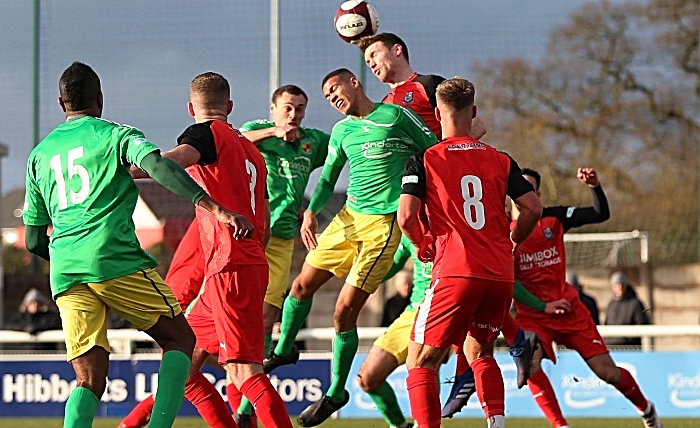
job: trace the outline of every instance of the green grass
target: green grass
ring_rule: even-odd
[[[573,428],[642,428],[642,423],[640,419],[604,419],[588,418],[584,419],[570,418],[569,422]],[[0,418],[0,426],[4,427],[35,428],[62,428],[62,420],[57,418]],[[347,419],[330,420],[321,425],[322,428],[350,428],[354,427],[371,428],[388,428],[382,420],[376,419]],[[548,428],[551,426],[543,419],[537,419],[509,418],[506,425],[511,428]],[[486,424],[484,419],[452,419],[443,421],[443,428],[484,428]],[[665,428],[700,428],[700,419],[664,419]],[[177,418],[174,428],[205,428],[209,426],[198,418]],[[120,419],[96,418],[93,428],[115,428],[120,421]]]

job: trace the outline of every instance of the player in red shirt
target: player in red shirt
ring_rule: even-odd
[[[437,106],[436,93],[437,86],[446,79],[437,75],[424,75],[416,73],[410,65],[407,45],[400,37],[392,33],[381,33],[361,38],[358,44],[359,49],[363,52],[366,64],[380,81],[389,85],[391,91],[381,102],[400,105],[413,111],[420,116],[439,140],[443,137],[440,124],[435,112]],[[536,339],[533,333],[520,330],[512,317],[507,317],[504,321],[502,332],[507,342],[511,347],[510,352],[516,363],[518,374],[518,388],[524,386],[529,375],[530,362]],[[474,391],[474,379],[460,345],[454,347],[457,361],[456,376],[448,399],[442,411],[443,417],[451,417],[465,405]],[[472,136],[478,140],[486,134],[486,128],[478,113],[472,120]],[[383,401],[394,402],[395,398],[387,397]],[[390,359],[386,364],[394,364]],[[378,399],[382,397],[372,397]]]
[[[575,288],[566,283],[564,233],[572,228],[607,220],[610,216],[607,200],[600,184],[596,171],[591,168],[580,168],[577,172],[578,179],[591,188],[594,203],[592,207],[581,208],[571,207],[547,207],[533,232],[521,245],[515,255],[515,276],[533,295],[546,302],[565,299],[570,303],[571,311],[563,315],[543,314],[517,302],[517,321],[520,327],[537,332],[540,344],[533,357],[532,372],[528,385],[536,401],[551,424],[556,428],[569,427],[562,414],[551,384],[541,368],[541,362],[544,357],[556,362],[552,344],[553,340],[577,351],[599,378],[615,387],[633,403],[643,417],[646,427],[658,428],[663,426],[652,402],[645,398],[635,380],[627,370],[616,366],[586,307],[581,301]],[[536,190],[539,198],[540,175],[536,171],[524,169],[523,174]],[[518,214],[517,203],[513,213],[513,227]]]
[[[204,401],[217,408],[210,412],[220,420],[226,420],[226,426],[236,426],[229,412],[211,393],[212,386],[202,375],[199,369],[209,355],[218,353],[220,363],[226,365],[229,384],[226,389],[237,388],[258,408],[258,417],[266,427],[292,427],[283,402],[262,371],[263,347],[263,323],[262,306],[268,279],[268,268],[264,250],[264,234],[269,237],[269,205],[266,199],[266,166],[260,151],[226,121],[232,109],[229,84],[223,76],[209,72],[197,76],[191,83],[189,110],[196,123],[185,130],[179,138],[177,147],[163,154],[186,168],[194,180],[211,194],[216,194],[226,208],[242,214],[256,227],[252,236],[239,234],[212,221],[212,215],[196,209],[203,256],[206,263],[204,272],[206,280],[203,292],[189,311],[188,321],[198,339],[193,355],[193,363],[188,384],[190,401]]]
[[[414,244],[421,259],[434,259],[432,282],[416,315],[409,347],[407,385],[413,418],[421,428],[440,427],[441,417],[436,370],[452,344],[465,342],[464,350],[475,377],[476,389],[491,428],[504,427],[504,389],[502,376],[493,356],[493,348],[513,296],[513,278],[512,255],[515,247],[526,238],[540,217],[541,205],[530,184],[525,181],[517,164],[510,157],[471,137],[472,118],[476,115],[473,85],[465,79],[455,78],[441,83],[437,90],[437,113],[441,123],[443,139],[439,144],[415,155],[408,161],[402,183],[403,188],[398,211],[398,221],[403,232]],[[523,209],[516,227],[509,235],[508,220],[503,208],[506,196],[511,196]],[[424,206],[427,210],[431,233],[424,236],[419,215]]]

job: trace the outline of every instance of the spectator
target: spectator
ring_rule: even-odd
[[[599,313],[596,300],[592,296],[588,295],[583,292],[582,287],[578,279],[578,275],[572,272],[567,274],[567,282],[575,288],[579,292],[579,297],[582,302],[588,309],[595,324],[598,325],[600,324],[599,319]]]
[[[610,283],[614,296],[607,307],[605,325],[648,325],[649,321],[642,302],[638,299],[634,290],[626,275],[622,272],[614,272],[610,278]],[[641,338],[631,338],[619,337],[605,340],[608,345],[632,346],[641,346]]]
[[[405,309],[410,304],[410,297],[413,286],[412,274],[407,271],[401,271],[396,274],[393,282],[397,292],[395,295],[386,301],[384,309],[381,327],[388,327],[394,320],[398,318]]]
[[[19,313],[12,317],[5,327],[9,330],[23,331],[31,334],[35,334],[49,330],[59,330],[62,328],[61,319],[57,312],[49,310],[48,300],[40,291],[35,288],[31,288],[25,295],[19,307]],[[58,349],[55,343],[29,343],[16,346],[12,348],[23,350],[54,350]]]

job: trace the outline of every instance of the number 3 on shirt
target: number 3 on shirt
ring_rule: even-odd
[[[461,182],[461,188],[464,201],[463,208],[466,221],[473,229],[478,230],[482,229],[485,224],[485,212],[483,203],[481,201],[483,194],[481,181],[479,177],[472,175],[467,175],[462,177]]]
[[[85,147],[81,146],[68,151],[67,155],[68,167],[68,182],[77,174],[81,181],[80,191],[76,192],[70,189],[71,203],[76,204],[84,202],[89,194],[89,174],[83,165],[75,164],[75,161],[83,157]],[[56,154],[50,160],[50,166],[54,173],[54,177],[57,185],[59,211],[68,207],[66,191],[66,182],[63,175],[63,169],[60,154]]]
[[[257,171],[255,165],[246,159],[245,161],[246,169],[247,173],[250,174],[251,178],[250,185],[249,185],[251,197],[251,207],[254,215],[256,212],[255,189],[256,184],[257,180]]]

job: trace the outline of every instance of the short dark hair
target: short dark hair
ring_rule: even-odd
[[[522,174],[522,175],[526,175],[530,176],[534,178],[536,183],[536,189],[534,190],[538,191],[540,187],[541,179],[541,178],[540,174],[536,171],[528,168],[524,168],[521,170]]]
[[[192,81],[190,87],[190,94],[191,98],[195,96],[200,97],[201,102],[208,106],[218,106],[227,103],[230,99],[230,86],[227,80],[220,74],[213,72],[205,72],[195,77]]]
[[[323,87],[327,81],[334,77],[343,75],[347,75],[351,77],[355,77],[355,74],[346,68],[340,68],[333,71],[332,71],[325,76],[322,81],[322,89]]]
[[[463,110],[474,104],[475,90],[474,85],[469,81],[462,78],[456,77],[451,79],[445,80],[438,85],[436,91],[436,96],[438,100],[451,110],[455,112]]]
[[[390,48],[397,44],[402,47],[402,54],[408,63],[409,61],[409,54],[407,45],[400,37],[392,33],[380,33],[378,34],[362,37],[359,41],[357,45],[363,54],[372,45],[378,42],[383,43],[385,47]]]
[[[299,87],[295,85],[285,85],[276,89],[273,93],[271,99],[272,103],[275,103],[277,99],[285,93],[288,93],[292,95],[303,96],[308,103],[308,97],[306,93]]]
[[[100,79],[93,69],[89,66],[83,63],[75,61],[62,74],[59,81],[59,92],[62,100],[69,110],[78,111],[90,108],[100,92]]]

